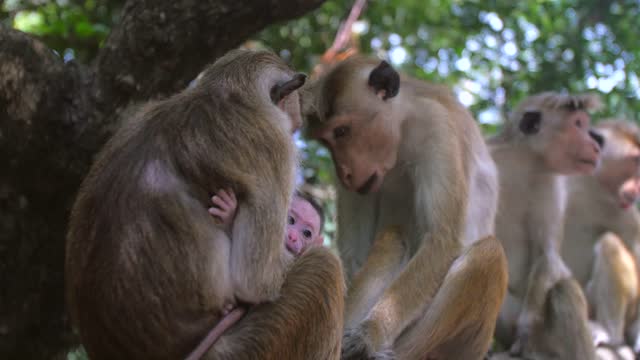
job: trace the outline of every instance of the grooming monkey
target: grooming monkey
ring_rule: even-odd
[[[385,358],[412,359],[479,359],[484,356],[491,340],[497,314],[506,290],[507,270],[503,250],[493,234],[498,188],[496,169],[476,123],[469,113],[446,88],[400,76],[388,63],[354,57],[337,65],[303,93],[304,113],[310,115],[309,134],[330,150],[341,185],[337,186],[338,227],[337,242],[347,273],[354,278],[348,294],[342,359]]]
[[[297,151],[290,135],[301,125],[298,91],[306,77],[292,71],[276,56],[267,52],[234,51],[223,57],[207,68],[195,86],[164,100],[149,105],[124,124],[99,153],[79,192],[71,214],[66,251],[66,286],[68,305],[90,359],[184,359],[225,316],[228,308],[241,304],[253,305],[248,314],[220,338],[204,355],[204,359],[335,359],[339,356],[343,316],[343,279],[339,260],[324,249],[312,249],[296,260],[285,248],[284,241],[287,211],[293,191]],[[233,242],[207,211],[210,196],[220,188],[231,188],[238,197],[239,205],[233,228]]]
[[[633,326],[633,320],[637,319],[638,283],[637,263],[640,258],[640,214],[635,205],[640,195],[640,131],[634,123],[622,120],[610,120],[599,123],[596,129],[605,139],[601,163],[593,175],[571,178],[562,250],[563,257],[576,278],[584,288],[590,306],[591,318],[602,331],[596,338],[596,343],[612,347],[625,345],[625,335],[636,352],[640,349],[637,326]]]
[[[509,286],[506,298],[497,323],[496,338],[503,345],[511,348],[511,353],[526,358],[592,359],[594,355],[587,325],[586,303],[579,287],[572,278],[559,253],[566,202],[566,183],[568,174],[586,174],[594,171],[598,161],[603,138],[591,129],[588,111],[599,107],[599,99],[590,95],[570,95],[548,92],[532,96],[524,100],[507,120],[500,133],[488,141],[500,178],[500,198],[496,226],[496,235],[503,244],[509,264]]]

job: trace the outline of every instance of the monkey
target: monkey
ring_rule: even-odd
[[[324,245],[324,238],[322,232],[324,224],[324,212],[321,206],[308,194],[300,191],[296,191],[293,197],[287,216],[287,227],[285,239],[286,248],[294,255],[298,255],[312,247]],[[214,206],[209,209],[209,213],[221,221],[224,227],[228,231],[233,222],[237,208],[237,200],[234,192],[229,189],[222,189],[215,195],[211,199]]]
[[[534,322],[529,341],[530,347],[536,351],[525,354],[517,354],[506,351],[493,354],[488,358],[492,360],[557,359],[588,359],[593,358],[592,348],[585,352],[583,343],[590,338],[589,328],[583,325],[587,317],[588,307],[584,294],[576,280],[568,276],[559,280],[550,288],[542,306],[542,314],[553,314],[548,322]],[[537,263],[537,269],[542,271],[549,266],[544,260]],[[555,344],[560,340],[566,344],[560,347]],[[615,359],[613,358],[601,358],[605,359]]]
[[[414,359],[430,357],[448,359],[480,359],[485,355],[491,341],[496,317],[506,289],[506,260],[500,244],[493,235],[498,188],[496,169],[475,120],[447,88],[413,79],[400,74],[387,63],[356,56],[339,63],[302,91],[303,113],[308,120],[306,134],[323,144],[330,151],[339,183],[337,187],[337,244],[348,279],[352,280],[346,300],[342,359]]]
[[[290,69],[282,60],[272,53],[237,50],[229,53],[207,67],[195,85],[169,98],[148,104],[120,127],[98,154],[80,188],[71,213],[67,238],[65,272],[67,301],[72,320],[91,359],[182,359],[200,346],[209,331],[226,318],[230,305],[236,309],[248,308],[246,315],[228,329],[201,357],[207,359],[279,359],[283,358],[336,359],[340,356],[343,315],[344,280],[339,259],[326,249],[312,249],[297,259],[284,248],[286,212],[292,198],[297,154],[291,135],[302,123],[298,91],[306,77]],[[233,241],[207,211],[210,196],[220,188],[231,188],[238,197],[239,206],[232,230]]]
[[[562,359],[593,359],[594,353],[588,330],[586,311],[582,311],[581,302],[584,297],[560,255],[563,220],[566,206],[567,176],[574,174],[588,174],[597,167],[603,138],[590,127],[591,118],[587,111],[599,108],[600,101],[594,94],[576,95],[546,92],[525,98],[506,120],[500,132],[487,140],[491,153],[498,167],[500,186],[499,206],[496,218],[496,236],[502,243],[507,257],[509,269],[509,285],[505,301],[499,315],[496,330],[496,339],[514,355],[526,358],[553,358],[562,354]],[[568,335],[573,341],[565,341]],[[562,297],[553,299],[554,294]]]
[[[638,315],[638,261],[640,257],[640,214],[635,205],[640,196],[640,129],[634,123],[620,119],[608,119],[597,124],[596,129],[603,137],[605,142],[600,165],[591,176],[580,176],[572,178],[569,184],[567,212],[564,225],[564,238],[562,246],[562,255],[574,275],[585,291],[591,310],[591,319],[604,335],[596,339],[596,345],[619,347],[627,343],[634,347],[634,351],[639,352],[638,330],[633,324]]]

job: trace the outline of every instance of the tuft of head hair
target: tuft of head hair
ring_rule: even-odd
[[[380,64],[381,60],[358,55],[354,55],[332,66],[323,77],[312,82],[305,86],[302,92],[302,101],[303,115],[307,120],[306,134],[312,134],[314,130],[320,127],[327,122],[334,113],[333,107],[336,100],[344,94],[353,90],[349,86],[357,76],[361,76],[363,81],[367,82],[370,72]]]
[[[509,116],[502,129],[501,134],[508,137],[515,136],[519,133],[518,129],[519,123],[525,113],[532,112],[559,111],[564,111],[571,112],[580,110],[585,111],[598,111],[602,106],[600,98],[597,94],[569,94],[549,91],[530,96],[523,100]]]
[[[554,92],[545,92],[529,97],[522,102],[521,102],[516,111],[521,113],[525,111],[546,109],[551,110],[561,110],[574,111],[578,110],[591,111],[596,111],[602,107],[601,101],[598,95],[594,94],[570,94]]]
[[[316,211],[320,219],[320,225],[319,232],[322,233],[324,226],[325,220],[324,211],[322,207],[313,196],[306,192],[299,190],[295,190],[295,196],[300,198],[304,200],[310,204]]]

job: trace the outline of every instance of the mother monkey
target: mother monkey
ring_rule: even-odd
[[[338,194],[338,244],[347,272],[354,275],[347,299],[343,359],[375,358],[422,359],[480,359],[485,355],[491,340],[497,315],[506,290],[507,273],[506,260],[500,243],[493,237],[498,188],[496,168],[474,119],[446,88],[402,77],[386,63],[359,58],[352,58],[340,64],[309,88],[309,96],[305,96],[305,113],[310,115],[309,134],[330,149],[340,183]],[[397,230],[380,232],[392,226]]]
[[[150,104],[126,122],[101,151],[82,185],[72,211],[66,249],[66,286],[69,309],[90,359],[184,359],[192,350],[208,359],[335,359],[340,355],[343,280],[339,260],[324,249],[312,249],[296,260],[285,248],[284,240],[287,210],[293,190],[296,155],[291,135],[300,125],[300,111],[297,90],[304,82],[304,75],[294,73],[275,55],[265,52],[236,51],[225,56],[207,68],[195,86],[160,102]],[[238,195],[239,205],[231,239],[207,212],[210,196],[222,188],[230,188]],[[204,336],[219,323],[226,323],[228,309],[243,304],[254,305],[245,317],[210,347]]]

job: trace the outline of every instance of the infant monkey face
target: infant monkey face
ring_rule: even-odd
[[[299,255],[311,246],[321,246],[323,242],[321,234],[321,220],[320,216],[314,207],[306,200],[297,196],[294,196],[288,213],[286,237],[285,241],[286,247],[292,254]]]

